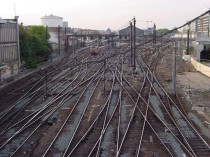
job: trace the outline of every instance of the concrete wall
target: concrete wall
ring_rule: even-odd
[[[193,47],[195,52],[195,56],[198,61],[200,61],[200,53],[203,49],[204,46],[200,44],[198,45],[196,45],[192,44]]]
[[[207,76],[210,77],[210,67],[207,66],[202,64],[201,63],[196,61],[192,56],[191,59],[191,63],[194,67],[194,68],[202,73]]]

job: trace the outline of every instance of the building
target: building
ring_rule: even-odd
[[[65,33],[70,33],[71,31],[72,30],[68,27],[68,23],[67,21],[63,21],[63,17],[56,16],[52,14],[51,15],[42,17],[41,20],[41,25],[47,27],[48,32],[50,35],[49,43],[50,43],[54,51],[58,51],[60,48],[60,50],[64,49],[65,37]]]
[[[42,17],[41,19],[41,23],[43,26],[54,27],[59,27],[57,26],[63,27],[63,18],[58,16],[56,16],[52,14],[51,15]]]
[[[202,32],[206,34],[207,35],[210,29],[210,13],[205,15],[204,16],[199,18],[197,21],[197,28],[198,30],[196,31],[201,32]]]
[[[18,17],[14,18],[16,19],[0,19],[0,77],[1,81],[5,81],[4,80],[17,74],[18,74],[20,66],[20,59],[19,42],[19,38],[18,21]]]
[[[152,35],[154,31],[154,28],[146,28],[148,29],[144,30],[144,35]]]
[[[123,39],[130,39],[131,29],[131,28],[129,25],[127,28],[120,30],[119,31],[119,36]],[[142,38],[144,35],[144,30],[140,29],[136,27],[136,38]]]

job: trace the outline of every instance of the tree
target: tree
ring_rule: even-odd
[[[26,66],[29,68],[33,68],[37,66],[37,64],[44,61],[48,58],[52,51],[52,49],[49,43],[48,44],[48,40],[50,37],[49,33],[47,33],[45,27],[41,26],[36,26],[24,27],[21,25],[20,27],[19,25],[20,43],[20,49],[21,61],[25,61]]]
[[[36,53],[36,55],[42,58],[43,58],[47,59],[49,56],[52,50],[48,43],[49,42],[47,42],[50,37],[49,33],[46,33],[46,30],[44,26],[31,26],[29,29],[29,33],[31,37],[31,50]]]
[[[164,29],[159,29],[158,28],[157,33],[162,34],[164,34],[168,32],[170,30],[166,28],[162,28]]]

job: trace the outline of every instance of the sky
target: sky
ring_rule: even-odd
[[[14,18],[15,14],[19,17],[19,22],[21,22],[25,25],[40,25],[41,23],[40,17],[51,14],[63,17],[63,21],[68,21],[69,27],[78,28],[91,29],[106,30],[107,28],[111,28],[111,30],[118,30],[127,26],[129,21],[135,16],[136,22],[137,27],[143,29],[147,27],[151,27],[155,23],[158,28],[166,28],[171,29],[179,26],[199,15],[206,11],[210,8],[210,0],[0,0],[0,17],[6,19],[10,18]],[[151,22],[145,22],[147,21],[153,21]]]

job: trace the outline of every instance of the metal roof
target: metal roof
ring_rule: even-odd
[[[0,19],[0,24],[12,23],[16,23],[17,22],[13,20],[15,19]]]

